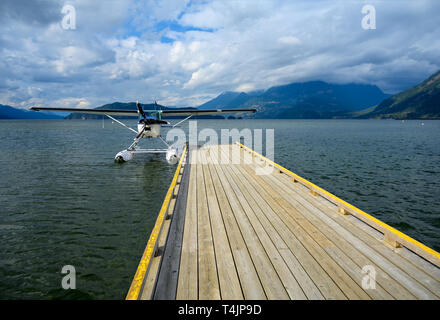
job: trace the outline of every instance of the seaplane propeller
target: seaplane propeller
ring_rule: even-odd
[[[143,126],[139,133],[137,135],[135,139],[137,139],[144,133],[147,123],[147,117],[142,107],[139,102],[136,102],[136,104],[138,112],[139,115],[142,116],[143,120]]]
[[[255,113],[257,109],[223,109],[211,110],[181,109],[177,108],[170,110],[158,110],[158,104],[154,100],[155,110],[144,110],[140,103],[136,101],[136,106],[137,110],[131,109],[127,110],[105,109],[86,109],[64,108],[32,107],[31,110],[39,111],[41,110],[76,113],[105,115],[112,120],[128,129],[136,134],[133,142],[128,148],[117,153],[115,157],[115,162],[125,162],[133,159],[136,154],[165,153],[167,161],[171,164],[177,163],[179,156],[179,152],[178,148],[169,145],[161,136],[161,127],[171,125],[168,121],[163,120],[162,117],[171,116],[187,117],[171,126],[174,127],[191,118],[191,116],[249,112]],[[142,149],[138,147],[138,142],[144,138],[159,138],[167,147],[167,149]],[[138,117],[137,131],[124,123],[113,117],[120,116]]]

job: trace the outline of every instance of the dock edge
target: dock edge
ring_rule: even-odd
[[[126,296],[126,300],[138,300],[146,277],[150,268],[152,260],[156,253],[157,252],[159,239],[161,235],[169,205],[173,195],[182,166],[183,161],[186,157],[188,146],[185,145],[173,178],[159,213],[143,254],[134,277],[131,284],[128,292]]]

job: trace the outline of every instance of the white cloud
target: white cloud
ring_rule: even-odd
[[[240,85],[235,89],[235,91],[242,92],[247,92],[252,91],[256,89],[253,84],[249,83],[245,83]]]
[[[69,46],[60,48],[59,59],[53,61],[53,63],[57,72],[63,74],[67,73],[71,70],[75,69],[91,64],[98,62],[100,58],[97,52],[90,50],[87,48],[75,46]]]
[[[182,86],[186,89],[191,89],[207,83],[211,82],[216,79],[218,79],[219,75],[225,70],[223,66],[221,64],[217,63],[214,62],[207,66],[199,69],[191,74],[191,79]]]
[[[338,0],[298,1],[137,1],[103,1],[71,0],[77,11],[77,29],[66,31],[61,28],[60,5],[58,1],[34,1],[22,13],[16,1],[3,0],[1,5],[0,22],[0,102],[25,107],[35,104],[52,105],[59,103],[76,107],[94,106],[115,101],[151,101],[155,99],[177,106],[194,106],[227,90],[248,91],[296,81],[321,80],[340,83],[357,82],[378,84],[384,91],[395,92],[415,84],[440,68],[438,53],[440,49],[438,15],[440,4],[437,0],[413,1],[368,1],[377,8],[377,29],[366,31],[361,28],[363,2]],[[169,42],[161,41],[161,36],[175,41]]]
[[[89,108],[91,105],[89,101],[85,98],[81,98],[69,97],[70,98],[65,98],[57,100],[53,103],[58,107],[67,108],[81,108],[79,109]]]
[[[301,42],[297,37],[291,36],[283,36],[279,38],[278,37],[278,42],[283,44],[290,45],[295,45],[300,43]]]

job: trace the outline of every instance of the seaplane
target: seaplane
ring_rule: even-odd
[[[133,159],[136,154],[161,153],[165,153],[166,160],[171,164],[177,164],[180,155],[178,148],[172,147],[165,141],[161,135],[161,127],[175,127],[194,116],[205,115],[239,113],[250,112],[255,113],[257,109],[229,109],[193,110],[183,109],[163,110],[157,109],[158,105],[155,100],[156,110],[144,110],[139,102],[136,102],[137,110],[90,109],[62,108],[40,107],[32,107],[31,110],[38,111],[50,111],[102,115],[106,116],[115,122],[135,133],[134,139],[132,143],[128,148],[117,153],[115,157],[115,162],[122,163]],[[139,141],[144,138],[150,139],[153,138],[158,138],[168,147],[165,149],[143,149],[138,147]],[[138,117],[137,131],[114,117],[119,116]],[[168,121],[161,119],[168,116],[186,116],[184,119],[172,125]]]

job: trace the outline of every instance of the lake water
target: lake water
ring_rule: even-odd
[[[110,121],[95,121],[36,120],[32,121],[0,121],[0,299],[124,299],[175,169],[164,160],[163,155],[148,156],[122,165],[113,162],[114,155],[132,142],[132,133]],[[436,250],[440,251],[440,121],[422,121],[328,120],[198,120],[198,128],[212,128],[218,131],[223,128],[275,129],[275,161],[303,177]],[[74,265],[77,273],[76,290],[61,289],[61,270],[64,265]],[[152,140],[152,147],[162,147],[161,142]]]

